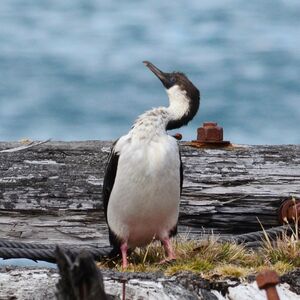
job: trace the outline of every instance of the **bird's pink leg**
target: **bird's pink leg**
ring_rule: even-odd
[[[124,243],[122,243],[120,248],[122,256],[122,269],[124,270],[126,269],[128,265],[127,254],[128,246],[126,242]]]
[[[166,254],[166,258],[159,263],[165,263],[176,259],[176,256],[172,246],[171,241],[169,237],[166,238],[162,240],[162,241]]]

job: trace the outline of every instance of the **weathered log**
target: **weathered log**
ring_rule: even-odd
[[[107,231],[102,208],[101,191],[105,166],[112,142],[90,141],[83,142],[50,142],[17,152],[0,152],[0,238],[34,242],[51,243],[107,245]],[[180,211],[179,232],[187,232],[198,237],[204,231],[225,234],[235,234],[260,230],[257,217],[266,228],[279,225],[277,214],[281,201],[292,195],[300,198],[300,145],[268,146],[237,146],[221,149],[197,149],[181,142],[182,157],[184,165],[184,185]],[[20,143],[1,142],[0,150],[8,149],[20,146]]]

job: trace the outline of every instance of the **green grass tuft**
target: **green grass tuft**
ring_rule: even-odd
[[[129,257],[130,264],[126,272],[152,272],[161,271],[168,275],[172,275],[181,271],[190,271],[209,278],[217,275],[219,277],[238,277],[242,278],[260,271],[266,268],[272,269],[282,274],[300,267],[300,243],[298,231],[298,225],[296,225],[291,236],[285,233],[277,237],[276,242],[271,242],[266,234],[263,247],[255,250],[246,248],[242,245],[234,243],[220,243],[215,236],[211,236],[205,240],[190,240],[186,237],[180,236],[172,241],[175,251],[177,260],[169,264],[158,264],[164,257],[164,253],[163,248],[159,242],[153,242],[145,248],[136,249]],[[115,262],[111,261],[102,262],[98,264],[101,268],[113,268],[122,272],[121,264],[121,260]]]

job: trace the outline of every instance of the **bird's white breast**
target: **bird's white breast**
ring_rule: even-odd
[[[166,134],[159,134],[154,136],[150,139],[145,139],[129,134],[119,139],[115,149],[119,154],[119,161],[114,186],[109,200],[108,209],[108,223],[112,231],[120,238],[125,241],[127,240],[129,245],[133,247],[146,245],[154,238],[162,239],[168,236],[169,232],[177,223],[180,197],[180,163],[179,152],[177,142],[174,138]]]

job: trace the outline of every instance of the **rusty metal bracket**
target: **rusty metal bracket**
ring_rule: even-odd
[[[268,300],[280,300],[279,296],[276,289],[276,285],[280,282],[280,279],[276,272],[271,270],[264,270],[257,275],[256,280],[259,289],[263,289],[266,291],[267,297]]]
[[[182,140],[182,134],[178,133],[174,134],[176,135],[173,135],[174,138],[178,140]]]
[[[300,212],[300,200],[292,197],[287,199],[281,204],[278,214],[280,224],[294,223],[298,222],[299,224]]]

